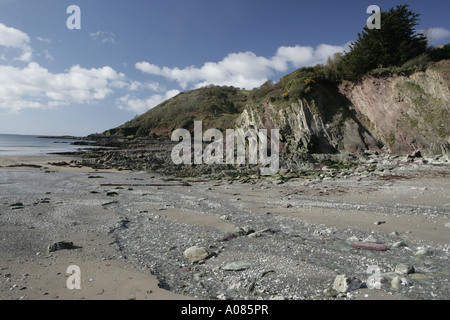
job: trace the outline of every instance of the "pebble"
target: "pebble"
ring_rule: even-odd
[[[242,271],[247,269],[253,266],[253,263],[252,263],[245,261],[239,261],[235,262],[229,263],[223,267],[222,266],[222,270],[227,271]]]
[[[402,241],[399,241],[395,243],[391,246],[394,248],[407,247],[407,244]]]
[[[411,266],[404,264],[397,264],[395,268],[395,273],[400,274],[398,275],[411,274],[415,272],[415,268],[412,266]]]
[[[433,252],[431,250],[425,247],[420,247],[415,253],[416,256],[425,255],[429,255]]]
[[[337,275],[335,279],[333,285],[333,289],[338,293],[346,293],[350,291],[359,289],[362,285],[363,282],[359,279],[354,277],[352,278],[348,277],[345,275]]]
[[[72,242],[62,241],[61,242],[53,243],[53,244],[48,246],[47,249],[47,251],[48,253],[61,250],[67,249],[69,250],[74,248],[73,244]]]
[[[360,241],[358,237],[354,236],[347,238],[346,241],[348,243],[358,242]]]
[[[207,248],[198,246],[193,246],[184,251],[184,255],[186,259],[187,259],[189,263],[195,263],[208,258],[210,257],[211,253]]]

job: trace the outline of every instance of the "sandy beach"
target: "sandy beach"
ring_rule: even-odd
[[[446,300],[450,298],[448,257],[450,205],[450,171],[448,165],[417,165],[386,172],[364,174],[343,178],[317,180],[293,179],[281,184],[272,178],[261,178],[251,183],[200,178],[172,179],[152,173],[55,166],[48,163],[71,162],[70,156],[0,158],[0,299],[51,300],[91,300],[114,299],[120,300],[259,299],[313,300],[320,299],[385,299],[392,300],[415,299],[431,299]],[[372,290],[362,285],[345,293],[332,292],[333,284],[338,274],[359,278],[363,284],[368,281],[367,267],[378,265],[383,279],[381,289]],[[81,271],[81,290],[70,290],[67,286],[67,267],[77,265]],[[191,264],[184,254],[190,247],[202,247],[210,255]],[[387,251],[361,250],[352,246],[352,242],[376,243],[388,247]],[[73,242],[74,248],[47,252],[47,246],[61,241]],[[403,275],[395,271],[399,264],[414,266],[414,271]],[[228,272],[227,265],[245,262],[243,269]],[[391,284],[395,277],[400,278],[398,288]]]

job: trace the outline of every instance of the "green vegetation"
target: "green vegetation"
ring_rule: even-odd
[[[340,68],[345,79],[355,80],[372,70],[378,68],[382,68],[399,67],[414,58],[426,53],[428,45],[428,40],[422,33],[416,33],[415,28],[418,24],[418,18],[420,15],[409,10],[408,5],[402,5],[381,13],[381,29],[368,29],[366,25],[362,32],[358,34],[358,39],[350,45],[350,52],[344,55],[341,61]]]
[[[233,127],[233,123],[237,115],[243,112],[247,100],[247,96],[239,90],[233,87],[211,86],[182,93],[128,122],[118,128],[107,131],[106,134],[130,136],[169,135],[174,129],[183,128],[193,131],[194,121],[198,120],[202,120],[205,125],[219,129]]]

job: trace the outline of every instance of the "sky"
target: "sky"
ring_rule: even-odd
[[[418,29],[426,31],[434,45],[450,42],[450,2],[441,0],[415,1],[355,0],[334,2],[319,0],[310,1],[292,0],[127,0],[0,0],[0,134],[62,135],[84,136],[117,127],[181,92],[212,84],[232,86],[249,90],[259,86],[268,80],[278,81],[282,76],[299,68],[324,63],[336,52],[344,52],[361,31],[370,15],[365,12],[370,5],[378,5],[382,11],[406,3],[415,12],[421,14]],[[80,11],[67,10],[76,5]]]

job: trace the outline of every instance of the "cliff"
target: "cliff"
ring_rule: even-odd
[[[370,132],[387,146],[388,146],[393,154],[407,154],[418,149],[429,155],[449,155],[450,149],[450,60],[443,60],[430,67],[425,72],[417,72],[409,76],[397,76],[380,79],[372,76],[367,76],[359,83],[343,82],[339,87],[340,92],[351,101],[351,108],[356,112],[359,119]]]
[[[412,72],[408,75],[402,74],[379,75],[375,74],[367,75],[357,82],[344,81],[340,82],[333,81],[323,75],[323,66],[303,68],[285,76],[277,83],[269,82],[251,91],[240,90],[232,87],[209,87],[185,92],[165,102],[157,107],[117,128],[107,131],[105,135],[132,136],[161,136],[170,137],[172,131],[178,128],[193,130],[193,121],[203,121],[203,129],[216,128],[223,131],[227,129],[279,129],[281,144],[281,160],[285,167],[305,168],[320,159],[337,158],[337,162],[352,159],[367,152],[388,153],[394,155],[406,155],[419,150],[423,154],[435,157],[450,155],[450,60],[444,60],[429,65],[424,71]]]
[[[253,128],[267,128],[274,127],[280,130],[283,143],[282,154],[288,163],[300,163],[305,158],[298,155],[313,154],[360,154],[365,151],[389,153],[393,155],[406,155],[419,150],[423,154],[430,156],[444,156],[450,154],[450,59],[436,64],[423,71],[413,73],[409,76],[401,75],[393,75],[381,78],[373,75],[366,76],[358,83],[347,81],[334,85],[318,80],[311,86],[308,95],[302,95],[290,101],[281,101],[274,99],[270,102],[264,102],[257,104],[249,104],[237,120],[237,126],[244,129]]]

